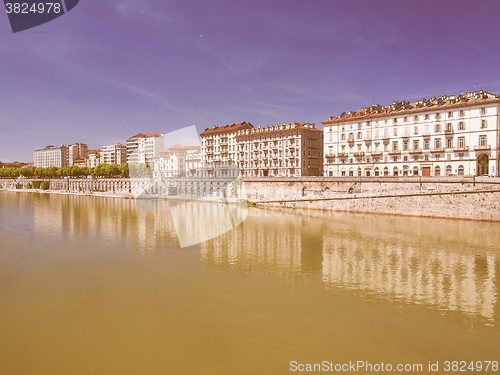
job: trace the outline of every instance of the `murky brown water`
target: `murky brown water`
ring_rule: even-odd
[[[466,361],[500,360],[499,276],[500,223],[308,212],[285,212],[251,209],[247,220],[236,229],[204,243],[180,249],[169,212],[139,209],[132,200],[0,192],[0,374],[290,374],[290,361],[301,363],[368,361],[372,363],[423,363],[451,360]]]

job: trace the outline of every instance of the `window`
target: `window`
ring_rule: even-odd
[[[461,117],[464,117],[465,113],[464,110],[460,110],[459,112],[459,116]]]
[[[452,123],[447,123],[446,128],[447,131],[450,132],[453,130],[452,125]]]
[[[341,136],[341,140],[345,140],[346,136],[345,138],[345,133],[342,133]]]
[[[453,112],[449,111],[451,112],[448,112],[448,118],[452,118],[453,116]]]
[[[487,128],[487,124],[486,120],[481,120],[481,129],[483,129]]]
[[[429,114],[425,114],[424,116],[424,120],[428,120],[429,118]]]
[[[361,123],[356,124],[358,125],[358,129],[361,129],[362,125]]]
[[[414,117],[414,121],[417,122],[418,122],[418,115],[415,115]]]
[[[394,118],[393,120],[394,124],[397,124],[398,121],[397,118]]]
[[[459,165],[458,168],[458,174],[459,176],[463,176],[464,174],[464,167],[463,165]]]
[[[408,156],[404,156],[403,159],[403,161],[406,161],[404,162],[408,161]]]
[[[441,148],[441,141],[440,139],[436,139],[435,142],[435,147],[436,149]]]
[[[407,116],[406,118],[405,116],[403,119],[404,122],[407,122],[408,120]]]
[[[393,143],[393,151],[397,151],[398,149],[398,143],[399,142],[395,141]]]
[[[358,132],[357,135],[357,139],[361,139],[362,137],[362,132]]]
[[[452,167],[449,165],[447,165],[446,168],[446,176],[450,176],[452,173]]]
[[[414,134],[417,135],[418,135],[419,129],[418,131],[418,126],[415,126],[414,129]]]
[[[458,125],[458,130],[465,130],[465,123],[462,121],[460,121]]]
[[[465,148],[465,137],[459,137],[458,140],[458,148],[462,149]]]
[[[439,120],[440,118],[440,113],[436,113],[435,116],[436,120]]]
[[[484,107],[483,106],[480,110],[480,114],[483,115],[487,114],[486,113],[486,108]]]
[[[482,146],[486,146],[487,144],[487,136],[485,135],[480,135],[479,138],[479,145]]]
[[[447,139],[447,148],[453,148],[453,140],[451,139]]]
[[[408,151],[408,141],[404,141],[403,144],[403,151]]]
[[[424,150],[429,150],[429,140],[424,140]]]
[[[394,136],[397,136],[398,133],[398,129],[396,128],[394,128],[393,132]]]
[[[436,124],[435,127],[435,132],[440,132],[441,130],[441,126],[440,124]]]
[[[424,161],[429,161],[429,155],[424,155]]]
[[[414,150],[418,150],[419,148],[419,140],[415,140],[413,146]]]

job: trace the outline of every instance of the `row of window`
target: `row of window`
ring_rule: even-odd
[[[371,169],[364,169],[365,176],[405,176],[412,175],[416,176],[420,175],[421,171],[416,165],[415,167],[411,169],[407,168],[402,170],[397,167],[392,168],[392,174],[390,170],[387,166],[382,170],[377,167],[372,171]],[[348,170],[342,169],[341,174],[343,176],[363,176],[363,170],[359,167],[356,171],[352,169]],[[447,176],[454,175],[452,166],[448,164],[445,168],[445,175]],[[460,176],[464,176],[465,169],[463,165],[459,165],[456,170],[456,174]],[[434,166],[434,176],[441,176],[442,172],[440,166]],[[328,171],[329,176],[333,176],[333,171]]]
[[[459,118],[465,117],[465,110],[460,110],[457,112],[449,111],[447,114],[447,118],[454,118],[457,113]],[[407,123],[409,119],[408,115],[401,118],[393,118],[392,124],[397,124],[402,118],[402,123]],[[359,130],[362,128],[364,123],[368,127],[370,126],[370,122],[360,122],[356,124]],[[433,117],[434,120],[439,121],[441,120],[441,113],[435,113]],[[479,114],[482,116],[486,115],[486,109],[487,108],[483,107],[479,109]],[[431,115],[427,113],[423,115],[423,120],[431,120]],[[418,122],[420,118],[419,115],[413,115],[413,122]],[[384,120],[384,124],[387,125],[390,120]],[[376,127],[381,123],[377,121],[374,123]],[[353,128],[354,124],[350,123],[349,125],[351,130]],[[346,130],[345,129],[345,125],[342,125],[342,131]],[[328,131],[328,127],[324,128]]]

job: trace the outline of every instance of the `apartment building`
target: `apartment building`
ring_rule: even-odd
[[[293,122],[289,123],[246,129],[237,130],[236,135],[238,155],[237,161],[243,176],[265,177],[270,176],[322,176],[323,150],[323,131],[316,128],[314,123]]]
[[[324,176],[411,176],[490,175],[499,176],[499,124],[500,96],[484,91],[476,91],[457,95],[445,95],[439,98],[423,99],[413,103],[407,101],[395,102],[390,106],[377,105],[341,114],[324,121]]]
[[[88,148],[87,144],[80,143],[76,143],[69,146],[68,147],[68,161],[67,166],[73,166],[76,160],[78,160],[84,158],[88,150]]]
[[[90,150],[86,153],[85,158],[86,162],[86,166],[90,168],[93,168],[100,164],[100,150],[96,149],[98,150]]]
[[[101,147],[100,152],[100,164],[115,164],[119,165],[127,163],[127,147],[121,144],[117,143],[113,145],[105,146]]]
[[[253,129],[253,125],[246,122],[222,126],[215,126],[205,129],[205,131],[200,134],[201,140],[201,163],[206,166],[215,163],[237,163],[237,140],[236,138],[238,131]]]
[[[154,158],[160,154],[158,153],[164,149],[164,136],[156,133],[139,133],[127,139],[126,151],[127,155],[127,162],[132,163],[153,163]]]
[[[35,149],[33,154],[34,166],[43,168],[54,167],[58,167],[63,168],[68,166],[68,146],[64,145],[56,146],[51,145],[43,148]]]

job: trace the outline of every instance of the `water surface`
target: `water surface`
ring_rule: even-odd
[[[0,374],[290,374],[290,361],[302,363],[364,361],[392,363],[424,363],[451,360],[499,360],[500,342],[498,289],[499,285],[500,227],[498,223],[366,215],[251,209],[248,218],[236,229],[201,244],[181,249],[168,210],[151,210],[138,207],[133,200],[78,196],[0,192]],[[192,203],[195,212],[199,203]]]

